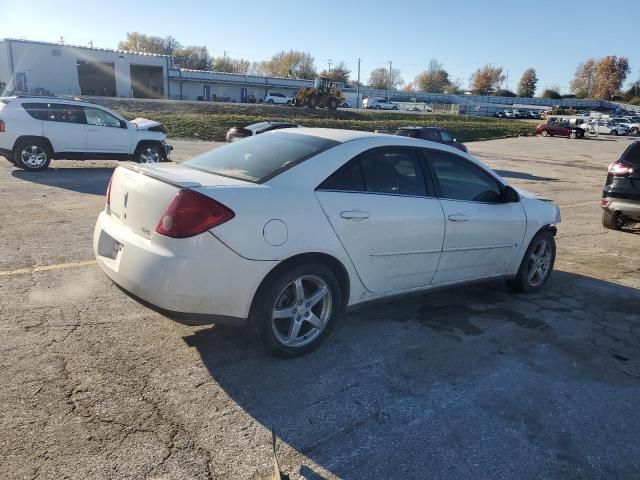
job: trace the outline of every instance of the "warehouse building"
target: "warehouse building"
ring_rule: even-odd
[[[5,83],[7,91],[22,93],[51,93],[61,95],[73,95],[149,98],[167,98],[170,94],[168,79],[170,60],[168,56],[103,49],[24,40],[0,39],[0,82]]]
[[[5,83],[5,92],[16,93],[97,96],[132,98],[161,98],[197,101],[260,102],[267,93],[282,93],[291,97],[301,86],[312,86],[312,80],[234,74],[173,68],[169,56],[24,40],[6,39],[0,41],[0,83]],[[553,106],[570,107],[582,109],[604,108],[614,110],[621,107],[617,103],[598,100],[520,98],[417,92],[401,92],[393,91],[391,101],[454,105],[456,112],[480,116],[490,116],[500,110],[520,104],[532,109],[543,109]],[[387,97],[387,92],[361,86],[360,97]],[[355,88],[343,88],[345,98],[353,106],[358,105]],[[624,106],[633,109],[638,107]]]

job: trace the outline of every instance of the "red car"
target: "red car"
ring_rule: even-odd
[[[579,127],[573,126],[565,122],[548,122],[537,126],[536,131],[536,135],[542,135],[543,137],[550,136],[564,136],[572,139],[584,137],[584,130]]]

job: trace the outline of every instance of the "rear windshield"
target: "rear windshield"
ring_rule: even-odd
[[[635,142],[628,146],[628,147],[622,155],[620,160],[629,163],[633,164],[640,165],[640,142]]]
[[[224,176],[260,183],[264,182],[276,176],[286,170],[340,143],[327,139],[304,135],[277,132],[279,133],[267,133],[250,137],[241,141],[230,143],[187,161],[183,165],[196,169]]]

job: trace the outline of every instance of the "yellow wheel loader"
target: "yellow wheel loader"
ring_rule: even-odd
[[[335,86],[334,82],[330,79],[322,77],[317,77],[314,81],[314,87],[301,87],[294,98],[294,106],[305,106],[309,108],[319,107],[334,110],[345,101],[340,89]]]

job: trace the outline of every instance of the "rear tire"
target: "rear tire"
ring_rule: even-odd
[[[541,132],[541,136],[546,137],[549,135],[548,131],[546,130],[542,130]]]
[[[330,269],[320,264],[302,264],[280,273],[266,282],[257,294],[252,315],[252,320],[258,331],[265,347],[274,355],[286,358],[296,357],[310,352],[315,349],[325,340],[334,324],[342,302],[341,293],[337,279]]]
[[[547,281],[552,272],[556,254],[555,238],[550,232],[543,230],[535,235],[525,253],[517,274],[515,278],[506,281],[507,285],[516,292],[529,293],[535,292],[541,289]]]
[[[573,131],[571,133],[570,131],[569,138],[572,139],[576,139],[577,137],[577,133]]]
[[[47,142],[38,138],[33,140],[25,140],[18,142],[15,146],[13,153],[13,160],[15,165],[20,168],[32,172],[45,170],[50,165],[52,152]]]
[[[630,132],[633,135],[638,135],[640,132],[640,131],[637,127],[633,127]]]
[[[395,106],[394,106],[393,105],[392,110],[397,110],[395,111],[399,110],[399,107]]]
[[[610,133],[612,134],[610,135],[617,136],[618,134],[617,130],[613,130]]]
[[[624,223],[622,218],[619,212],[613,212],[609,210],[603,210],[602,219],[602,224],[605,228],[613,230],[621,230]]]
[[[381,106],[380,105],[376,105],[374,108],[374,109],[379,110],[381,109]]]

